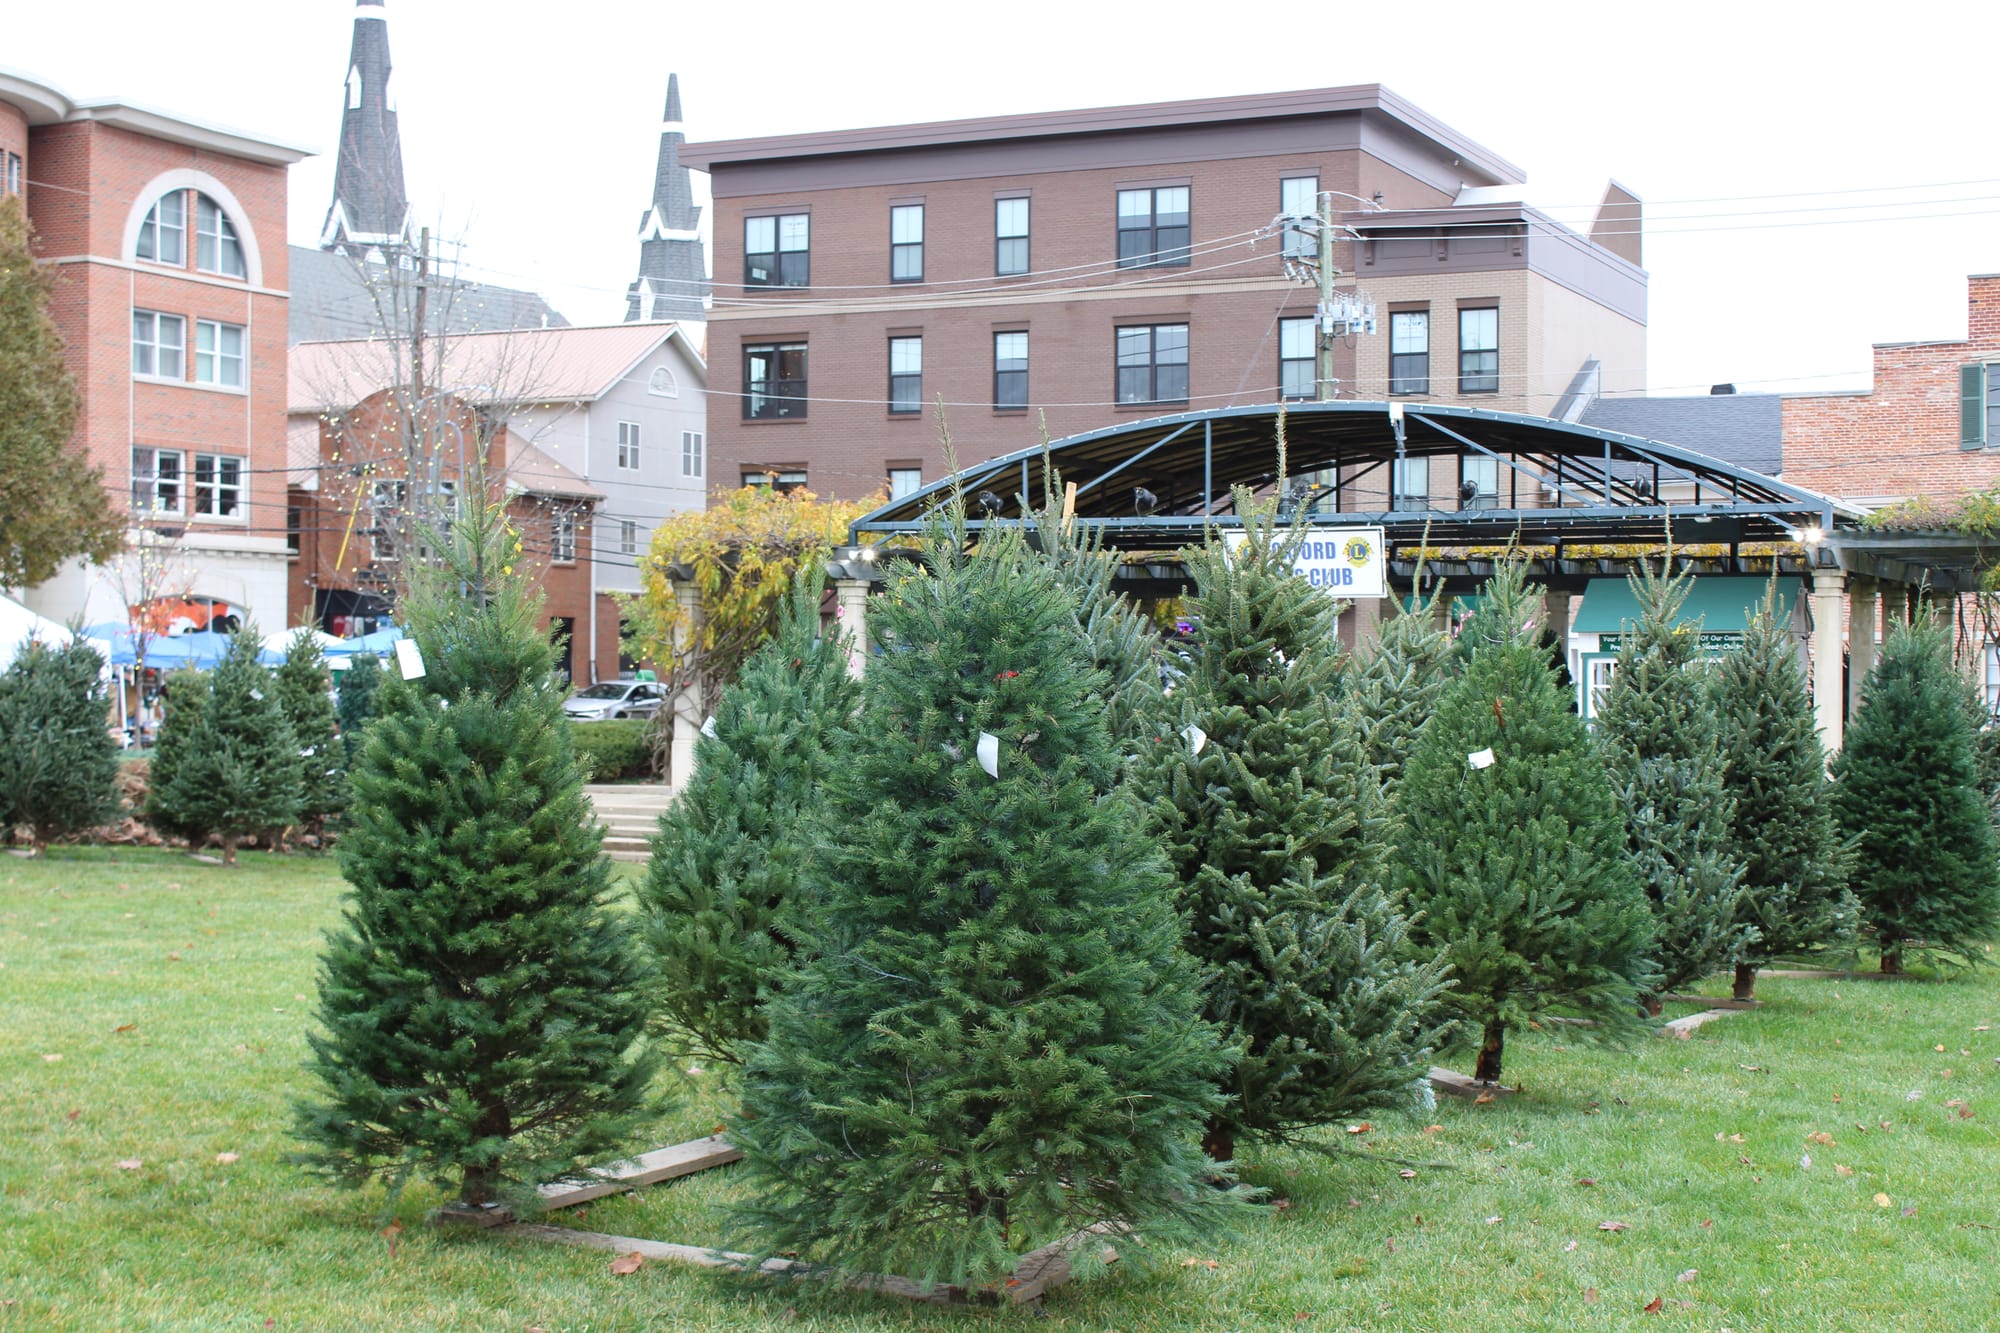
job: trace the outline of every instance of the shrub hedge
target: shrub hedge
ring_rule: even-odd
[[[586,764],[590,781],[603,782],[646,776],[651,770],[651,746],[646,734],[651,722],[646,719],[607,719],[607,720],[570,723],[577,754]]]

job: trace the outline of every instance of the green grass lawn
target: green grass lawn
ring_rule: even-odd
[[[1691,1039],[1597,1050],[1558,1030],[1509,1042],[1507,1073],[1523,1095],[1481,1106],[1446,1101],[1429,1118],[1378,1118],[1369,1133],[1329,1135],[1341,1155],[1251,1149],[1247,1176],[1287,1201],[1226,1248],[1170,1256],[1051,1294],[1046,1327],[1083,1330],[1256,1329],[1968,1329],[1991,1326],[2000,1233],[2000,972],[1940,981],[1761,981],[1766,1008],[1701,1027]],[[0,857],[0,1329],[624,1329],[957,1327],[1027,1320],[1022,1311],[947,1311],[848,1294],[827,1298],[658,1264],[615,1278],[607,1254],[425,1227],[436,1194],[413,1186],[400,1205],[395,1242],[383,1234],[383,1194],[329,1188],[284,1163],[291,1099],[310,1092],[300,1067],[320,931],[336,919],[341,885],[329,861],[248,854],[233,872],[160,851],[59,850],[43,864]],[[737,1186],[726,1169],[549,1220],[656,1239],[715,1244],[716,1207]],[[715,1097],[697,1094],[659,1141],[706,1133],[718,1116]]]

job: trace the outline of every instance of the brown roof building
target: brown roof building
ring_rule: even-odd
[[[1639,200],[1614,185],[1588,236],[1518,202],[1521,170],[1377,84],[1354,87],[695,144],[681,158],[713,179],[716,261],[710,322],[712,479],[774,480],[844,497],[905,490],[943,475],[939,401],[960,465],[1125,420],[1195,409],[1317,396],[1315,236],[1283,218],[1331,214],[1340,284],[1374,309],[1335,344],[1332,393],[1350,399],[1401,397],[1554,415],[1566,401],[1644,390],[1647,279],[1641,264]],[[1400,478],[1407,490],[1446,494],[1491,482],[1474,466]]]

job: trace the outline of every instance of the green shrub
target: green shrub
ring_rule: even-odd
[[[651,766],[652,748],[647,738],[647,730],[651,723],[646,719],[610,719],[609,720],[570,723],[576,753],[586,765],[590,781],[605,782],[647,775]]]

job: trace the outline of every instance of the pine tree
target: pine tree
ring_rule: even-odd
[[[1627,830],[1627,853],[1653,907],[1662,990],[1677,989],[1732,964],[1755,941],[1755,927],[1737,919],[1745,870],[1730,835],[1734,806],[1724,782],[1720,729],[1699,650],[1700,626],[1679,621],[1693,576],[1658,574],[1646,567],[1629,580],[1642,614],[1628,627],[1606,699],[1595,722],[1612,790],[1621,803]]]
[[[330,674],[323,651],[311,633],[301,631],[290,639],[284,661],[272,672],[279,706],[290,726],[299,755],[300,791],[297,819],[308,834],[323,842],[328,826],[345,803],[345,751],[336,738],[336,709],[330,693]]]
[[[1932,618],[1893,628],[1865,685],[1862,701],[1834,767],[1836,815],[1857,846],[1852,885],[1862,904],[1864,924],[1874,931],[1884,973],[1898,973],[1911,952],[1976,960],[1976,945],[2000,925],[2000,859],[1991,818],[1979,787],[1976,742],[1944,632]]]
[[[350,659],[348,667],[339,674],[336,714],[345,760],[344,767],[351,768],[361,748],[366,724],[374,714],[374,697],[383,675],[378,659],[370,653],[356,653]]]
[[[1386,884],[1393,829],[1378,769],[1368,760],[1363,714],[1343,685],[1335,628],[1341,604],[1296,575],[1292,558],[1301,533],[1278,531],[1270,517],[1251,517],[1243,544],[1232,551],[1216,544],[1188,556],[1201,630],[1194,668],[1178,696],[1178,732],[1159,744],[1143,778],[1157,828],[1177,875],[1189,949],[1210,973],[1206,1013],[1233,1041],[1240,1055],[1204,1144],[1212,1156],[1229,1158],[1240,1134],[1279,1139],[1368,1109],[1410,1104],[1437,1036],[1435,1001],[1444,979],[1437,961],[1412,962],[1404,939],[1410,924]]]
[[[646,922],[646,938],[660,966],[657,1008],[678,1042],[700,1058],[735,1063],[741,1048],[765,1037],[763,1007],[796,952],[796,929],[789,923],[820,826],[818,811],[825,788],[838,778],[832,743],[835,731],[853,721],[861,684],[848,673],[846,636],[821,633],[819,610],[824,580],[817,570],[801,570],[773,637],[746,664],[737,681],[725,690],[709,734],[697,740],[695,771],[661,820],[639,900]]]
[[[1395,863],[1418,919],[1410,935],[1418,950],[1445,949],[1457,984],[1443,996],[1446,1007],[1480,1043],[1475,1076],[1485,1082],[1500,1078],[1506,1032],[1555,1010],[1573,1010],[1600,1022],[1599,1033],[1614,1035],[1637,1025],[1636,996],[1657,987],[1651,912],[1624,854],[1624,827],[1596,752],[1529,626],[1538,602],[1517,562],[1508,562],[1487,586],[1464,673],[1450,684],[1406,765],[1397,805],[1404,821]]]
[[[160,834],[186,839],[192,847],[202,844],[212,829],[201,821],[207,817],[206,808],[198,803],[182,804],[187,790],[176,780],[184,760],[199,743],[212,686],[209,673],[185,667],[170,674],[162,685],[163,713],[148,771],[144,812],[147,823]]]
[[[566,722],[550,644],[537,626],[539,599],[506,570],[514,550],[491,513],[468,518],[447,544],[442,568],[422,570],[404,607],[428,674],[384,680],[351,781],[351,801],[337,855],[352,892],[322,957],[310,1069],[322,1085],[320,1100],[299,1104],[295,1131],[310,1147],[301,1160],[348,1184],[424,1173],[475,1206],[501,1199],[532,1207],[534,1185],[577,1173],[627,1145],[646,1116],[657,1057],[646,1038],[648,968],[629,914],[618,909]]]
[[[1204,1238],[1236,1196],[1201,1183],[1216,1169],[1194,1146],[1225,1063],[1215,1032],[1200,1020],[1200,974],[1181,949],[1165,871],[1131,796],[1116,783],[1121,761],[1103,721],[1101,676],[1088,666],[1069,599],[1013,533],[987,533],[972,557],[939,530],[926,569],[898,574],[871,607],[871,635],[888,650],[870,660],[861,712],[828,798],[807,962],[768,1006],[769,1036],[745,1067],[742,1123],[732,1127],[756,1193],[741,1217],[762,1252],[792,1251],[849,1271],[895,1272],[924,1281],[985,1282],[1006,1274],[1019,1254],[1101,1220],[1120,1219],[1161,1240]]]
[[[152,790],[171,825],[195,834],[220,836],[223,864],[235,865],[237,843],[244,835],[286,826],[297,817],[300,782],[298,746],[276,696],[272,673],[260,663],[261,643],[247,626],[233,635],[226,656],[211,673],[186,731],[178,737],[164,780],[155,767]],[[171,706],[178,707],[182,700],[170,695]]]
[[[31,640],[0,676],[0,830],[26,823],[32,831],[31,854],[40,855],[51,840],[107,823],[119,807],[114,787],[118,758],[106,724],[108,703],[101,676],[105,660],[87,641],[78,638],[61,647]]]
[[[1380,769],[1392,802],[1406,762],[1424,724],[1431,717],[1456,668],[1452,638],[1435,622],[1435,593],[1382,623],[1379,639],[1349,672],[1365,726],[1368,759]]]
[[[1724,785],[1735,806],[1729,833],[1734,855],[1746,866],[1741,910],[1759,938],[1740,953],[1735,968],[1734,998],[1752,999],[1758,964],[1775,958],[1821,953],[1850,943],[1858,924],[1859,905],[1847,888],[1849,854],[1833,814],[1832,789],[1826,780],[1826,760],[1794,636],[1778,618],[1774,589],[1750,622],[1739,650],[1723,657],[1712,678],[1714,709],[1719,720]]]

